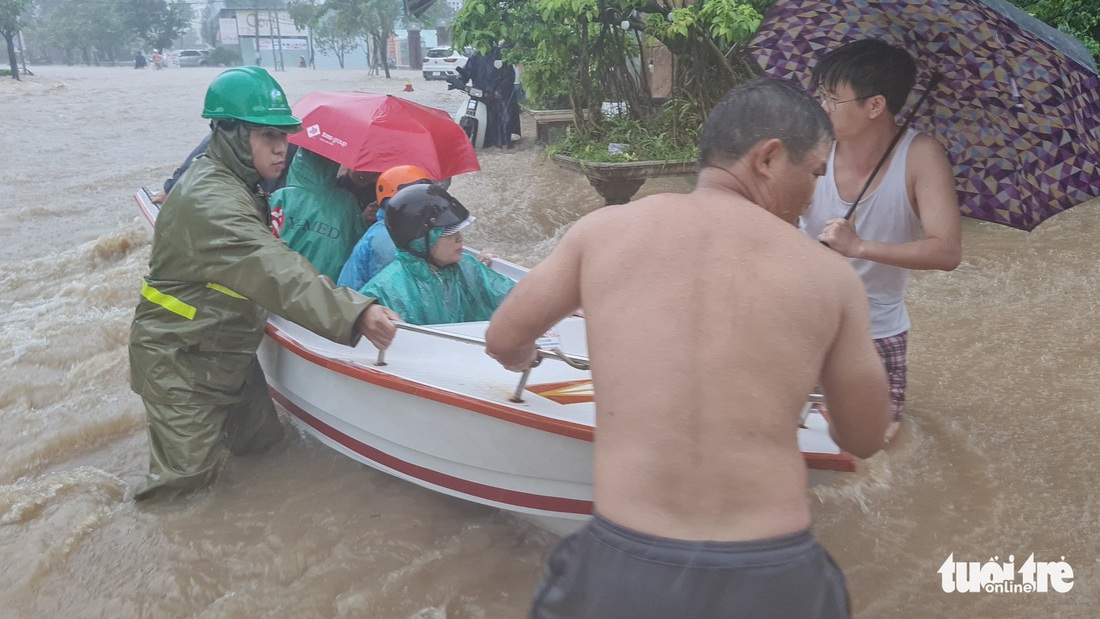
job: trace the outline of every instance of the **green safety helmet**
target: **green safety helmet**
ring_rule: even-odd
[[[284,91],[272,76],[264,68],[253,66],[229,68],[214,79],[206,93],[202,117],[210,119],[235,119],[259,125],[274,126],[291,133],[301,130],[301,121],[293,115]]]

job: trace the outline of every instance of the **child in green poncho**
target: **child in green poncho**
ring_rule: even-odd
[[[475,221],[462,204],[438,186],[427,184],[406,186],[390,198],[385,224],[397,249],[395,260],[361,288],[361,292],[378,299],[381,304],[395,311],[405,322],[418,325],[482,321],[487,321],[514,285],[514,281],[493,271],[472,256],[463,252],[461,231]]]

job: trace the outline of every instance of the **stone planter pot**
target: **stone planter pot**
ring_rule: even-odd
[[[594,162],[583,161],[564,155],[553,155],[552,160],[561,168],[583,174],[605,201],[605,205],[620,204],[628,202],[644,183],[646,179],[664,176],[679,176],[695,174],[695,161],[640,161],[616,163]]]

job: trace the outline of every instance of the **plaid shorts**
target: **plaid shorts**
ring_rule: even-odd
[[[896,335],[874,340],[875,347],[885,366],[887,372],[892,406],[894,415],[892,420],[900,421],[904,412],[907,368],[906,359],[908,330]]]

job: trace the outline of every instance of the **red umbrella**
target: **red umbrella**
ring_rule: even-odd
[[[303,130],[290,136],[290,142],[335,161],[353,170],[381,172],[398,165],[413,165],[423,168],[434,180],[442,180],[462,173],[481,170],[472,144],[461,127],[444,111],[415,103],[396,96],[350,92],[312,92],[292,106],[294,114],[302,120]]]

